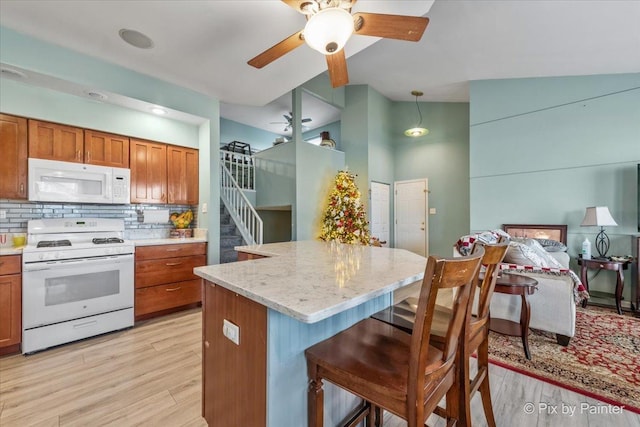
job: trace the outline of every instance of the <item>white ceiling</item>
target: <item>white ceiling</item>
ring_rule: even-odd
[[[291,111],[289,91],[326,70],[323,56],[304,45],[260,70],[247,66],[246,61],[304,26],[304,17],[280,1],[257,0],[211,1],[75,1],[7,1],[0,2],[0,25],[204,93],[221,100],[221,116],[284,135],[281,128],[267,125]],[[351,84],[368,84],[393,101],[412,101],[410,91],[416,88],[425,92],[420,101],[468,101],[468,81],[486,79],[640,72],[640,1],[486,0],[456,0],[410,1],[359,0],[352,11],[429,16],[430,23],[421,41],[417,43],[354,36],[345,48]],[[335,121],[338,111],[327,111],[323,103],[304,98],[302,116],[312,118],[311,128]],[[154,49],[142,50],[126,45],[117,35],[120,28],[139,30],[155,41]],[[266,106],[258,109],[241,106]]]

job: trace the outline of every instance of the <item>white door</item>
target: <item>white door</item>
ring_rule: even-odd
[[[422,179],[418,180],[400,181],[395,182],[395,247],[405,249],[426,257],[428,254],[428,220],[427,216],[428,208],[428,183],[427,179]]]
[[[371,182],[371,213],[370,232],[372,237],[377,237],[384,247],[389,247],[390,216],[390,207],[389,203],[390,189],[390,185],[376,182]]]

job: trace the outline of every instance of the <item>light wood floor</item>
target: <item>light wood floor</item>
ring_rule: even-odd
[[[201,321],[199,309],[144,322],[135,328],[63,346],[26,357],[19,355],[0,358],[0,426],[92,426],[109,425],[124,427],[137,425],[170,427],[177,426],[202,426],[207,425],[200,416],[201,406]],[[579,426],[583,427],[640,426],[640,416],[626,411],[616,415],[592,415],[580,412],[580,403],[598,405],[597,401],[492,365],[491,374],[493,401],[498,426]],[[562,411],[562,404],[577,408],[573,417],[551,414],[541,409],[543,403],[558,406],[558,412]],[[472,408],[475,426],[486,426],[479,396],[475,396]],[[384,427],[396,427],[407,426],[405,422],[387,414]],[[535,406],[534,414],[525,414],[524,406],[527,401]],[[440,427],[445,423],[433,416],[429,424]],[[300,427],[296,426],[270,426],[275,427]],[[228,427],[252,427],[248,426],[223,426]]]

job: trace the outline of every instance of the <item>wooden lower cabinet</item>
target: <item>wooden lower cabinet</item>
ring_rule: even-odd
[[[266,307],[213,283],[203,280],[203,361],[202,414],[209,426],[247,426],[258,427],[266,425],[266,393],[267,311]],[[223,335],[223,320],[227,320],[239,327],[240,345],[235,344]]]
[[[21,305],[22,301],[21,296],[22,292],[21,287],[21,255],[9,255],[7,256],[0,256],[0,355],[2,355],[20,351],[21,335]]]
[[[201,302],[200,278],[193,274],[193,268],[206,265],[206,243],[187,243],[183,244],[175,244],[137,247],[135,258],[135,319],[140,320],[178,310]]]

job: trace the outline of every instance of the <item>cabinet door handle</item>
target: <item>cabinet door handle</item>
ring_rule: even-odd
[[[87,151],[86,154],[86,161],[89,162],[91,157],[90,155],[90,151]]]
[[[205,348],[209,348],[210,346],[209,342],[208,341],[204,341],[204,344]]]
[[[180,287],[175,287],[177,288],[166,289],[167,292],[171,292],[180,290],[182,288]]]
[[[24,194],[24,183],[21,183],[20,186],[20,194]]]
[[[172,263],[167,263],[164,265],[169,266],[175,266],[180,265],[183,263],[181,262],[176,262]]]

